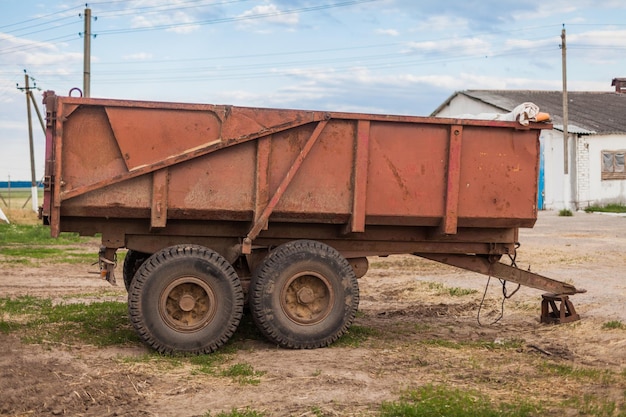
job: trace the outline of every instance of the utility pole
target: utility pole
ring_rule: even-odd
[[[32,104],[37,114],[44,136],[46,135],[46,128],[40,111],[37,103],[36,102],[33,94],[32,91],[28,91],[27,94],[30,98]]]
[[[34,143],[33,139],[32,118],[30,103],[31,99],[32,89],[37,89],[36,84],[31,87],[29,83],[30,78],[24,69],[25,83],[24,88],[16,87],[25,92],[27,108],[30,153],[31,175],[31,198],[33,211],[38,213],[38,196],[37,183],[35,171]]]
[[[90,97],[90,72],[91,38],[91,9],[87,7],[89,5],[85,4],[86,8],[84,12],[84,68],[83,91],[83,97]]]
[[[568,103],[567,80],[566,43],[566,31],[564,26],[561,33],[561,38],[562,42],[561,46],[562,54],[562,76],[563,90],[562,94],[563,114],[563,135],[564,157],[564,174],[568,174],[569,170],[568,167],[569,163],[568,138]]]

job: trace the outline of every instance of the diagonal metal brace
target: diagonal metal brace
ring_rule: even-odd
[[[565,295],[587,292],[583,289],[578,289],[573,285],[546,277],[538,274],[501,263],[497,261],[493,262],[491,258],[477,255],[449,254],[415,253],[416,255],[450,265],[513,282],[529,287],[546,291],[554,294]]]
[[[253,226],[243,241],[242,250],[242,254],[250,254],[252,242],[259,234],[263,229],[267,223],[271,214],[283,195],[298,171],[327,124],[328,120],[321,120],[318,124],[282,180],[276,191],[261,214],[256,220]]]

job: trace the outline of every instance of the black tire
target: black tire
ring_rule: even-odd
[[[137,271],[130,287],[128,303],[130,319],[139,336],[147,345],[164,354],[181,353],[199,354],[213,352],[226,343],[236,330],[242,317],[244,300],[240,281],[232,266],[219,254],[202,246],[192,245],[177,245],[160,251],[152,255]]]
[[[353,269],[344,257],[333,248],[320,242],[305,240],[299,240],[283,244],[265,258],[253,275],[250,291],[250,307],[253,318],[260,331],[272,342],[282,347],[299,349],[325,347],[334,342],[348,330],[354,319],[358,308],[359,296],[358,283]]]
[[[129,290],[132,280],[135,274],[143,263],[150,257],[150,254],[132,250],[128,250],[125,257],[123,265],[123,278],[125,287],[127,291]]]

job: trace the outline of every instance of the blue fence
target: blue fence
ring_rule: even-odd
[[[31,186],[31,181],[11,181],[10,183],[7,181],[0,181],[0,189],[5,189],[9,188],[9,183],[11,188],[30,188]],[[38,184],[39,188],[43,188],[43,184]]]

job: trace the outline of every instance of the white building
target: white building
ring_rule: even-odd
[[[554,125],[554,130],[543,130],[541,134],[541,169],[539,181],[539,209],[583,209],[591,205],[605,205],[611,203],[626,203],[626,173],[624,159],[626,151],[626,78],[617,78],[612,81],[616,92],[568,92],[568,140],[564,141],[562,91],[524,91],[468,90],[455,93],[433,112],[431,116],[450,117],[465,114],[494,113],[507,113],[523,102],[532,102],[538,105],[541,111],[551,114]]]

